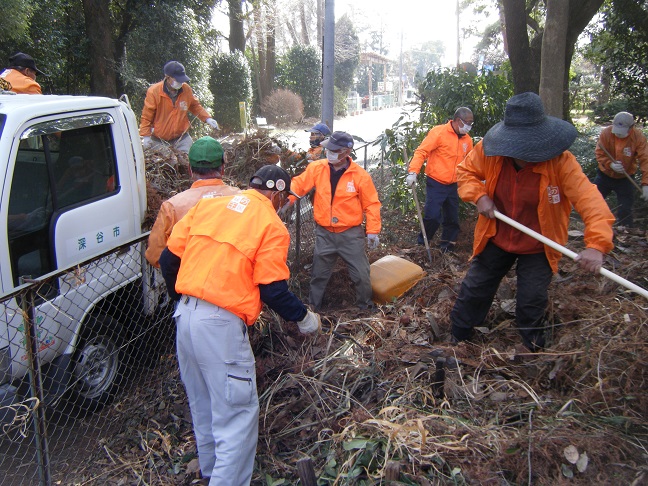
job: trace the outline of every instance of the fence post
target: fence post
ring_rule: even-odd
[[[364,168],[366,171],[367,167],[367,152],[368,142],[364,147]]]
[[[31,395],[38,400],[37,404],[34,410],[34,416],[33,420],[39,473],[39,486],[51,486],[51,479],[50,462],[47,435],[47,429],[41,371],[39,359],[39,346],[38,331],[34,317],[34,297],[35,291],[33,286],[26,289],[26,293],[21,303],[25,332],[26,348],[28,361]]]

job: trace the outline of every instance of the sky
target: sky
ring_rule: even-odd
[[[403,51],[415,48],[426,41],[441,40],[445,43],[445,54],[442,60],[444,66],[455,66],[457,61],[456,49],[457,37],[456,0],[335,0],[335,11],[336,19],[347,13],[358,27],[368,25],[371,30],[380,30],[380,24],[384,27],[386,41],[390,48],[388,56],[395,59],[400,55],[401,39]],[[460,29],[475,25],[479,28],[493,21],[495,17],[477,17],[470,11],[463,11],[460,18]],[[462,40],[460,62],[471,61],[473,49],[478,40],[476,37]],[[226,14],[215,14],[214,24],[223,31],[229,30]]]
[[[441,40],[445,45],[445,55],[442,61],[444,66],[455,66],[457,59],[457,30],[456,1],[450,0],[335,0],[336,19],[348,12],[352,19],[357,19],[358,23],[370,23],[373,30],[378,30],[382,22],[390,48],[389,57],[397,57],[400,51],[402,33],[403,51],[419,46],[426,41]],[[460,17],[460,30],[473,25],[483,27],[496,19],[493,15],[477,17],[472,11],[463,11]],[[479,38],[462,40],[460,62],[470,61],[474,47]]]

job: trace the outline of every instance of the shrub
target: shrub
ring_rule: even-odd
[[[317,117],[320,113],[321,105],[321,62],[319,50],[311,46],[295,45],[286,54],[278,59],[276,72],[277,76],[277,87],[290,90],[300,96],[303,102],[305,115]]]
[[[214,117],[224,130],[241,130],[241,126],[239,106],[239,102],[246,102],[247,112],[245,116],[249,118],[252,95],[252,90],[250,70],[247,60],[239,50],[232,53],[221,54],[215,58],[211,68],[209,86],[214,98]]]
[[[304,112],[304,105],[300,96],[286,89],[278,89],[273,92],[262,101],[261,108],[263,113],[269,118],[271,122],[278,124],[285,123],[294,123],[302,120]]]

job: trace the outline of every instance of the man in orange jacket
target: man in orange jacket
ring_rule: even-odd
[[[636,127],[633,115],[627,112],[620,112],[615,115],[612,125],[603,129],[599,137],[595,152],[598,165],[597,175],[594,182],[605,199],[612,191],[616,194],[619,205],[616,216],[618,225],[633,226],[632,208],[634,203],[634,195],[635,187],[629,179],[636,173],[639,164],[641,170],[642,198],[648,201],[648,143],[646,137],[640,129]]]
[[[292,183],[293,192],[300,196],[307,194],[311,189],[316,188],[313,204],[316,227],[316,239],[313,260],[309,299],[310,303],[317,310],[321,307],[324,293],[335,263],[339,256],[348,264],[350,277],[356,288],[356,305],[360,308],[373,308],[369,261],[365,251],[365,230],[362,226],[363,220],[366,216],[366,239],[368,249],[378,248],[381,226],[380,203],[376,189],[369,174],[351,159],[350,155],[354,143],[351,135],[345,132],[337,131],[320,144],[326,149],[326,159],[315,161],[309,164],[303,173],[293,178]],[[290,204],[294,202],[292,197]]]
[[[187,112],[190,112],[217,131],[219,128],[218,124],[196,99],[191,88],[187,83],[191,79],[186,75],[184,66],[176,61],[168,61],[164,67],[164,79],[148,88],[140,121],[140,135],[142,139],[142,144],[145,150],[171,146],[187,154],[193,141],[188,132],[190,125]]]
[[[178,363],[189,400],[202,475],[210,478],[210,485],[248,486],[251,479],[257,442],[259,405],[256,385],[255,360],[249,341],[247,327],[253,325],[260,313],[263,302],[288,321],[296,321],[301,334],[317,333],[321,326],[319,316],[308,310],[288,288],[289,269],[286,263],[290,237],[288,232],[276,213],[290,191],[290,175],[275,164],[260,167],[251,180],[249,189],[232,196],[202,198],[175,226],[159,261],[171,297],[179,300],[176,314]]]
[[[573,155],[567,150],[576,138],[576,129],[566,121],[545,115],[541,98],[535,93],[523,93],[508,99],[503,121],[492,127],[458,167],[458,187],[460,198],[477,205],[479,216],[475,229],[473,258],[450,316],[453,341],[470,340],[474,327],[483,325],[501,280],[515,263],[517,279],[516,323],[525,347],[535,351],[545,346],[545,315],[548,302],[548,286],[562,254],[494,217],[496,210],[560,244],[567,243],[569,217],[573,205],[585,223],[585,249],[576,258],[582,268],[595,274],[601,268],[604,254],[612,250],[612,224],[614,219],[599,191],[587,178]]]
[[[42,94],[41,85],[35,81],[37,74],[48,76],[37,68],[34,59],[30,56],[21,52],[19,52],[9,57],[9,67],[3,70],[0,74],[0,78],[2,78],[11,85],[11,91],[20,94]]]
[[[474,122],[473,112],[468,108],[462,107],[455,111],[453,119],[446,124],[433,127],[423,141],[415,151],[409,166],[406,184],[415,190],[417,176],[423,164],[426,163],[426,201],[424,209],[423,221],[428,243],[432,240],[439,226],[443,226],[439,247],[443,253],[454,250],[459,232],[459,199],[457,193],[457,183],[456,168],[473,146],[472,139],[468,134]],[[418,235],[418,244],[424,244],[423,233]]]
[[[159,269],[159,257],[166,246],[168,239],[175,224],[203,197],[213,197],[233,195],[240,192],[238,188],[227,185],[221,180],[224,169],[224,152],[220,143],[211,137],[206,136],[197,140],[191,147],[189,151],[190,174],[194,181],[191,188],[176,195],[162,203],[158,215],[149,235],[148,246],[145,255],[150,264]]]

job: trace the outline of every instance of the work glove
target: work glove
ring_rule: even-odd
[[[367,237],[367,246],[369,250],[372,250],[378,248],[379,244],[379,238],[377,234],[368,234]]]
[[[619,161],[614,161],[616,162],[611,162],[610,167],[612,170],[618,173],[623,174],[625,171],[623,164]]]
[[[142,139],[142,145],[144,150],[148,150],[152,145],[152,140],[150,136],[144,136]]]
[[[646,201],[648,201],[648,186],[642,186],[642,198]]]
[[[405,181],[407,186],[410,187],[414,187],[416,184],[417,178],[417,174],[413,172],[410,172],[406,177]]]
[[[320,315],[309,310],[308,310],[305,316],[301,321],[297,321],[298,328],[301,334],[309,334],[321,331],[321,320]]]
[[[219,126],[216,120],[212,118],[208,118],[206,121],[206,123],[216,130],[220,130]]]

